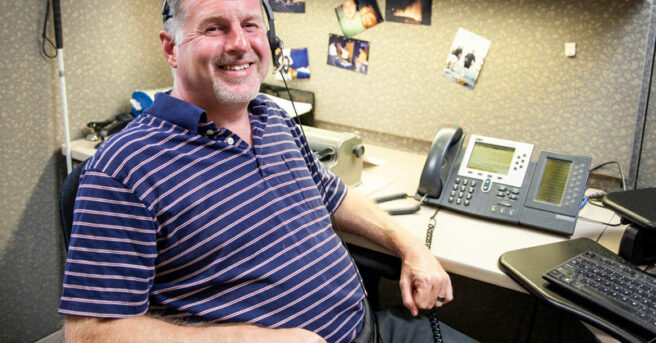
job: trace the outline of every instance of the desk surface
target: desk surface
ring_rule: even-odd
[[[488,283],[522,292],[527,292],[507,275],[498,268],[499,256],[508,251],[566,240],[571,238],[528,228],[476,218],[442,208],[436,217],[436,227],[431,250],[447,271]],[[425,155],[409,153],[377,146],[366,145],[366,156],[387,160],[384,164],[376,166],[366,164],[362,176],[363,183],[358,188],[370,197],[375,197],[400,192],[413,195],[416,190],[425,159]],[[613,252],[617,252],[624,227],[611,227],[600,224],[579,220],[572,238],[579,238],[583,237],[595,240]],[[423,205],[419,213],[394,217],[401,225],[424,240],[428,221],[436,208]],[[587,204],[580,212],[580,216],[603,222],[615,222],[619,220],[612,211]],[[352,243],[376,250],[386,251],[359,237],[345,234],[345,239]],[[373,187],[368,184],[373,182],[383,187]]]

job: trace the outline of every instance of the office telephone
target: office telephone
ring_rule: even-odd
[[[414,198],[428,204],[447,208],[460,212],[494,220],[522,225],[565,235],[573,235],[586,185],[591,158],[545,151],[541,151],[536,162],[531,162],[533,144],[476,135],[472,135],[466,148],[462,149],[465,136],[462,129],[456,126],[445,126],[439,130],[433,142],[422,172],[418,189]]]

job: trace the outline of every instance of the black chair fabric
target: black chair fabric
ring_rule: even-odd
[[[77,193],[81,171],[86,163],[85,161],[78,164],[65,179],[60,190],[59,203],[60,216],[63,239],[66,249],[68,249],[72,227],[74,210],[75,198]]]

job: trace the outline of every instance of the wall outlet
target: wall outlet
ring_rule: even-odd
[[[576,53],[576,43],[572,42],[566,42],[565,45],[565,55],[568,57],[575,57]]]

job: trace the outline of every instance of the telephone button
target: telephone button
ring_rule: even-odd
[[[498,202],[497,204],[504,207],[512,207],[512,204],[508,202],[504,201],[500,201],[502,202]]]
[[[494,205],[493,204],[490,208],[490,212],[495,213],[497,211],[497,207]]]
[[[463,193],[466,189],[466,185],[465,187],[464,185],[460,187],[460,189]]]
[[[511,189],[510,192],[516,195],[519,194],[520,190],[517,188],[515,187]]]
[[[471,187],[475,187],[476,185],[476,181],[472,180],[470,184]]]
[[[512,194],[511,194],[507,197],[512,200],[517,200],[518,198],[516,195]]]
[[[504,192],[497,192],[496,196],[497,195],[499,197],[505,197],[506,193]]]
[[[472,195],[471,194],[467,194],[466,197],[467,200],[471,200],[472,199]]]
[[[468,183],[468,179],[465,179],[462,181],[463,185],[467,185]]]
[[[460,205],[462,203],[462,199],[461,198],[457,198],[459,199],[456,199],[456,204]]]
[[[507,188],[504,186],[500,186],[499,188],[498,186],[498,191],[503,192],[507,191]]]
[[[516,212],[514,209],[509,209],[508,214],[509,216],[514,217]]]
[[[457,190],[459,188],[457,184],[458,183],[454,184],[452,188],[454,189],[452,190]]]
[[[483,182],[482,189],[485,192],[489,191],[491,184],[491,179],[488,178]]]
[[[454,190],[453,189],[450,193],[450,197],[451,195],[452,197],[456,195],[456,191]]]
[[[459,184],[461,180],[460,179],[458,176],[455,180],[455,184]]]
[[[470,205],[470,201],[469,200],[465,200],[464,203],[465,206],[469,206]]]
[[[448,200],[449,203],[453,203],[454,201],[454,197],[449,197]]]
[[[498,212],[500,213],[498,214],[505,214],[505,208],[501,207]]]
[[[476,189],[472,186],[473,187],[470,187],[468,191],[470,192],[468,193],[473,193],[475,190]]]
[[[465,195],[464,194],[463,192],[459,192],[458,195],[459,198],[461,198]]]

